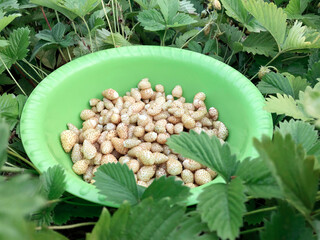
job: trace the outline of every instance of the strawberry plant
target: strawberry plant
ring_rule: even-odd
[[[320,113],[320,3],[313,0],[104,0],[0,0],[0,196],[0,239],[213,239],[319,239],[320,203],[319,175],[320,165],[320,143],[319,139]],[[231,152],[228,142],[222,145],[216,137],[210,137],[204,133],[198,134],[192,131],[173,136],[168,141],[169,147],[184,157],[192,159],[217,172],[222,180],[207,187],[198,197],[198,205],[186,206],[186,198],[191,194],[190,189],[172,177],[161,177],[153,181],[148,188],[137,185],[132,171],[124,164],[105,164],[94,174],[95,185],[108,201],[121,206],[117,209],[103,206],[85,201],[65,192],[65,171],[58,165],[42,173],[33,165],[24,150],[20,137],[20,119],[25,102],[32,91],[46,76],[61,66],[81,56],[101,50],[132,45],[158,45],[184,49],[206,55],[232,66],[251,80],[265,97],[265,110],[272,114],[274,129],[273,138],[252,139],[257,155],[242,159]]]

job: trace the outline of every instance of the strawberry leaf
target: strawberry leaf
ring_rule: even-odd
[[[239,235],[239,229],[242,225],[243,221],[242,217],[246,210],[244,203],[246,199],[244,192],[244,187],[240,179],[236,178],[228,184],[221,183],[213,184],[205,188],[198,198],[199,202],[197,209],[200,212],[202,220],[207,223],[210,230],[213,231],[217,231],[217,235],[222,239],[236,239]]]
[[[1,135],[0,142],[0,170],[1,172],[1,168],[7,159],[7,150],[9,135],[10,137],[9,131],[9,127],[5,121],[3,120],[5,119],[0,119],[0,137]]]
[[[259,153],[261,158],[266,162],[281,189],[286,200],[298,210],[305,215],[309,214],[313,208],[317,191],[319,172],[314,170],[315,158],[306,156],[303,147],[300,145],[297,146],[290,135],[282,136],[279,132],[275,132],[273,141],[265,136],[259,141],[255,138],[254,144]]]
[[[95,184],[100,191],[100,193],[105,195],[108,201],[115,202],[113,203],[119,204],[123,203],[126,199],[129,203],[134,204],[138,203],[138,191],[136,183],[133,172],[130,170],[126,164],[123,165],[119,163],[116,164],[112,163],[109,164],[105,164],[99,167],[95,175],[94,179],[96,180]]]
[[[163,198],[169,197],[171,201],[169,202],[173,203],[176,203],[185,201],[190,195],[190,188],[181,184],[183,184],[183,182],[174,180],[176,178],[172,176],[167,178],[168,177],[163,176],[163,177],[154,180],[150,186],[146,189],[142,196],[142,199],[149,198],[147,197],[151,197],[156,201],[160,200]]]
[[[275,130],[280,132],[283,137],[284,137],[288,134],[290,134],[297,145],[301,144],[307,152],[314,146],[317,141],[318,137],[318,132],[316,131],[314,126],[302,121],[299,121],[291,119],[288,123],[288,121],[280,122],[279,126]]]
[[[228,143],[221,144],[218,138],[214,136],[210,138],[206,133],[202,132],[199,134],[193,131],[188,132],[190,133],[183,132],[178,135],[173,135],[168,139],[167,144],[173,151],[178,153],[182,155],[187,158],[194,160],[216,171],[228,182],[235,173],[238,167],[239,163],[236,158],[236,156],[231,154],[230,148]]]
[[[255,159],[251,160],[247,158],[241,162],[238,170],[235,176],[239,176],[242,180],[249,194],[257,198],[283,198],[282,193],[275,179],[272,175],[267,165],[263,160],[259,159]]]
[[[263,32],[259,33],[252,33],[247,37],[243,43],[243,50],[249,53],[262,55],[269,56],[274,56],[276,53],[275,48],[276,50],[276,43],[274,39],[270,33],[266,32]]]
[[[247,11],[253,15],[263,27],[267,29],[273,37],[277,43],[279,50],[284,41],[285,37],[286,29],[287,26],[286,21],[287,17],[282,8],[278,8],[274,3],[268,3],[261,0],[242,0],[242,2]]]

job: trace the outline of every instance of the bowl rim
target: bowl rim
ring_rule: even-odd
[[[40,83],[33,91],[30,95],[23,109],[20,124],[21,139],[26,152],[33,164],[42,172],[58,164],[55,159],[49,158],[42,147],[45,143],[39,142],[37,135],[41,133],[35,131],[41,118],[38,118],[39,114],[39,106],[45,102],[47,92],[54,88],[80,68],[84,68],[95,64],[107,58],[109,62],[113,57],[148,56],[170,56],[179,58],[189,59],[196,62],[203,61],[208,65],[217,67],[221,71],[225,71],[234,78],[238,80],[230,82],[238,87],[254,105],[259,124],[257,131],[258,136],[266,135],[271,137],[273,132],[273,126],[271,114],[263,110],[264,102],[264,98],[260,92],[252,82],[239,72],[230,66],[211,57],[198,53],[182,49],[169,47],[151,46],[127,46],[129,47],[114,48],[100,51],[83,56],[69,62],[54,71],[45,78]],[[84,189],[78,181],[85,182],[81,179],[77,179],[71,175],[68,171],[64,171],[66,175],[66,191],[80,198],[103,205],[111,207],[119,207],[119,205],[112,202],[107,201],[103,195],[99,194],[97,189],[92,185],[88,183]],[[187,205],[193,205],[197,203],[197,196],[201,193],[203,188],[214,183],[223,182],[222,178],[218,177],[209,183],[192,189],[191,190],[192,195],[186,200]],[[257,155],[253,148],[251,156]]]

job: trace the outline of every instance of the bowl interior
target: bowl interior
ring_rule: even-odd
[[[188,51],[170,48],[143,46],[138,46],[101,51],[75,60],[58,69],[44,80],[34,91],[29,98],[23,112],[21,127],[22,138],[24,146],[30,158],[40,171],[44,171],[51,166],[59,164],[66,170],[67,178],[67,191],[87,200],[111,206],[117,206],[105,200],[92,185],[86,183],[71,170],[72,164],[69,154],[64,153],[60,143],[59,134],[66,129],[66,123],[72,123],[80,128],[82,122],[79,115],[82,110],[89,107],[89,98],[102,98],[101,92],[105,89],[112,88],[118,91],[120,95],[124,95],[130,89],[137,86],[138,81],[147,76],[153,85],[158,84],[163,84],[168,95],[176,84],[180,84],[183,89],[183,94],[187,101],[191,102],[195,94],[200,91],[205,92],[207,96],[206,103],[207,107],[215,106],[219,112],[219,119],[225,123],[229,130],[228,140],[233,152],[238,154],[241,159],[255,154],[252,143],[254,137],[259,138],[264,134],[270,135],[272,131],[271,116],[263,110],[263,97],[251,82],[237,71],[218,61],[206,56]],[[188,201],[189,204],[193,204],[202,187],[191,190],[195,193]]]

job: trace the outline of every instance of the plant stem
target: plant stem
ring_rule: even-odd
[[[18,67],[26,74],[27,74],[28,78],[29,77],[38,84],[40,83],[28,73],[18,62],[14,63],[17,64]]]
[[[266,227],[259,227],[255,228],[247,230],[240,232],[241,236],[243,234],[247,234],[253,232],[262,230]]]
[[[115,8],[116,16],[116,20],[118,32],[120,32],[119,19],[119,14],[118,16],[119,13],[118,8],[118,4],[117,0],[113,0],[115,1],[115,6],[116,10]]]
[[[52,29],[48,20],[44,11],[43,7],[40,7],[43,15],[48,26],[51,32]]]
[[[94,225],[97,223],[95,222],[85,222],[83,223],[73,224],[69,225],[59,226],[49,226],[46,228],[50,229],[55,230],[70,229],[80,227]],[[36,227],[35,230],[40,230],[43,228],[41,227]]]
[[[58,23],[60,23],[60,19],[57,11],[55,9],[55,13]]]
[[[130,11],[130,13],[132,13],[132,9],[131,0],[128,0]]]
[[[271,59],[265,66],[265,67],[272,63],[276,58],[280,56],[283,52],[281,52],[281,51],[277,53],[276,56]],[[257,76],[259,72],[257,72],[251,79],[250,77],[250,81],[251,81]]]
[[[24,95],[27,96],[27,95],[20,85],[19,84],[12,74],[3,60],[1,56],[0,55],[0,60],[11,77],[19,88]]]
[[[60,47],[58,49],[62,57],[65,62],[69,62],[68,61],[65,56]]]
[[[48,205],[59,202],[64,201],[66,200],[75,198],[75,196],[72,196],[68,197],[56,199],[51,200],[47,201],[47,205]]]
[[[139,23],[138,21],[132,28],[131,31],[131,33],[128,38],[127,41],[130,41],[132,34],[133,36],[133,31],[135,28]]]
[[[74,21],[71,21],[73,28],[76,34],[78,34],[77,31]]]
[[[18,173],[23,172],[27,169],[20,168],[12,167],[3,166],[0,170],[0,172],[5,172]]]
[[[319,215],[320,213],[320,209],[316,209],[318,210],[315,210],[312,214],[313,217]]]
[[[72,205],[87,206],[99,206],[101,205],[95,204],[90,204],[80,203],[69,201],[65,200],[67,201],[63,201],[65,202]]]
[[[47,76],[49,75],[40,68],[35,65],[34,65],[30,63],[24,58],[23,61],[29,65],[38,75],[40,78],[44,78],[35,70],[35,68],[45,75],[46,76]]]
[[[69,61],[72,61],[72,58],[68,47],[66,47],[67,52],[69,59]]]
[[[31,162],[24,158],[19,154],[13,151],[12,150],[14,150],[10,148],[10,147],[8,147],[10,150],[7,150],[8,154],[10,154],[10,155],[15,157],[21,160],[25,163],[32,167],[33,168],[40,174],[40,172]]]
[[[93,51],[93,45],[92,38],[91,34],[90,29],[85,19],[86,18],[82,18],[83,21],[87,29],[90,41],[90,46],[91,44],[90,49],[92,53]]]
[[[163,38],[161,42],[161,46],[165,46],[165,40],[168,29],[166,27]]]
[[[103,0],[101,0],[102,5],[105,15],[106,19],[108,23],[109,28],[111,33],[112,40],[115,48],[116,46],[116,45],[112,29],[110,21],[107,14]]]
[[[211,19],[201,30],[187,41],[181,48],[181,49],[188,45],[189,42],[191,41],[202,32],[212,23]]]
[[[277,208],[277,206],[273,206],[275,207],[271,207],[259,209],[245,213],[244,216],[246,216],[262,212],[271,211],[276,210]]]
[[[111,1],[112,9],[114,24],[114,31],[117,32],[116,25],[115,10],[113,9],[115,9],[114,5],[114,1],[112,0]]]

